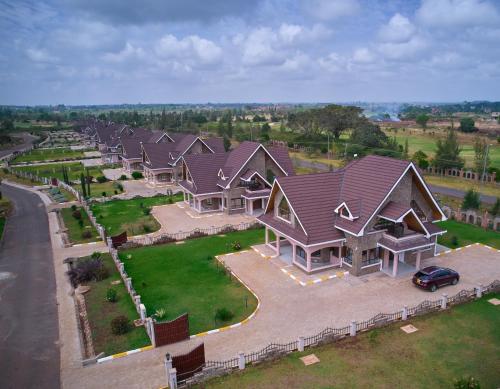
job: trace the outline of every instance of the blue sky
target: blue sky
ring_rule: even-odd
[[[70,0],[8,1],[0,0],[0,104],[62,104],[252,102],[433,101],[496,100],[500,99],[500,0],[417,0],[413,1],[341,0],[199,0]]]

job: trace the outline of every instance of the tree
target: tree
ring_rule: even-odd
[[[484,168],[488,169],[490,162],[489,156],[487,155],[488,147],[487,142],[483,139],[476,137],[474,144],[474,153],[475,151],[474,163],[475,171],[482,174]]]
[[[416,119],[416,123],[421,126],[424,130],[427,128],[427,124],[430,118],[427,114],[423,113],[417,115],[415,121]]]
[[[387,146],[389,138],[387,136],[380,128],[378,125],[371,124],[367,121],[352,131],[349,141],[349,143],[372,148],[383,148]]]
[[[80,181],[82,190],[82,194],[85,199],[87,196],[87,194],[85,182],[85,178],[83,172],[82,172],[80,176]]]
[[[434,160],[433,161],[433,165],[438,168],[444,169],[449,168],[457,168],[459,169],[463,167],[464,163],[463,159],[460,156],[461,149],[454,129],[450,128],[447,132],[447,136],[443,142],[440,138],[436,144],[437,148]]]
[[[463,210],[475,209],[475,210],[479,209],[480,205],[480,200],[479,193],[474,191],[473,189],[470,189],[465,193],[461,208]]]
[[[493,206],[490,211],[491,215],[494,216],[500,215],[500,198],[497,197],[496,200],[495,204]]]
[[[409,157],[409,147],[408,140],[406,137],[405,142],[402,158],[403,156],[403,159],[408,159]]]
[[[477,131],[477,128],[475,127],[475,123],[472,117],[465,117],[461,119],[460,118],[460,122],[459,131],[460,131],[468,133],[475,132]]]
[[[417,163],[417,166],[422,169],[426,169],[429,167],[429,163],[427,159],[429,157],[423,151],[419,150],[413,154],[412,160]]]
[[[231,143],[228,137],[226,136],[224,136],[223,141],[225,151],[229,151],[230,147],[231,147]]]
[[[91,189],[90,185],[91,183],[91,179],[90,174],[88,168],[86,168],[86,176],[87,190],[87,194],[90,198],[91,194]]]
[[[264,141],[269,141],[269,133],[270,129],[271,129],[269,124],[268,123],[264,123],[261,128],[261,140]]]
[[[222,119],[223,118],[219,119],[217,130],[217,134],[220,136],[225,136],[226,130],[225,132],[225,128],[224,123]]]

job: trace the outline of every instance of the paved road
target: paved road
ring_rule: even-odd
[[[465,194],[465,191],[461,191],[461,190],[444,187],[432,185],[429,185],[430,190],[434,193],[438,193],[444,195],[461,198],[463,198]],[[480,200],[485,203],[492,204],[496,203],[496,198],[497,197],[488,195],[480,194]]]
[[[1,185],[2,194],[8,197],[15,203],[15,209],[6,226],[4,239],[0,246],[0,388],[60,388],[59,372],[58,321],[55,278],[47,215],[43,204],[37,195],[5,185]]]
[[[20,151],[25,149],[31,146],[33,142],[38,138],[28,133],[24,133],[23,132],[22,137],[24,141],[22,144],[17,145],[14,147],[9,149],[1,150],[0,151],[0,158],[2,158],[10,154],[14,151]]]

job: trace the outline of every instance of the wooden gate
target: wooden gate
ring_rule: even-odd
[[[111,237],[112,245],[115,249],[121,245],[127,242],[127,235],[126,231],[118,235]]]
[[[155,343],[156,347],[178,342],[189,338],[189,327],[188,314],[186,313],[171,321],[159,323],[155,322],[154,321]]]
[[[189,352],[185,354],[172,357],[172,367],[177,370],[177,381],[180,382],[184,381],[203,369],[205,362],[204,343],[201,344]]]

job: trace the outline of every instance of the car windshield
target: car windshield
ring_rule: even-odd
[[[429,274],[421,271],[420,271],[416,273],[416,277],[418,278],[425,279],[429,277]]]

